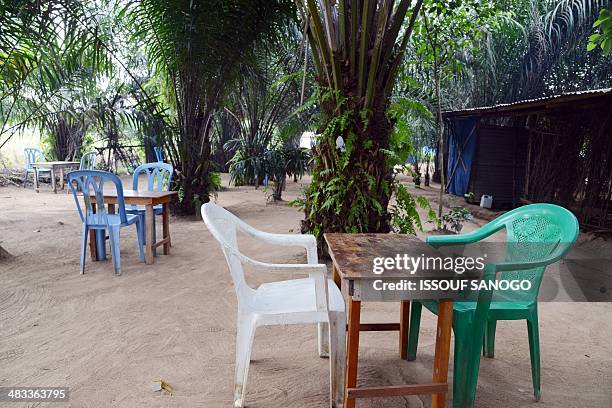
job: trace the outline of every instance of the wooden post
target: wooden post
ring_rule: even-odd
[[[450,345],[453,315],[453,301],[447,299],[440,300],[438,308],[438,316],[436,338],[434,361],[433,378],[433,383],[446,383],[448,378],[448,366],[450,350]],[[445,408],[446,393],[441,393],[432,395],[432,408]]]
[[[154,244],[155,246],[154,237],[154,213],[152,204],[146,204],[145,207],[145,227],[146,231],[145,248],[145,258],[146,264],[154,264]]]
[[[171,241],[170,239],[169,220],[170,215],[169,211],[169,207],[168,203],[163,203],[163,211],[162,215],[163,221],[163,239],[166,240],[163,245],[163,251],[164,255],[168,255],[170,253]]]
[[[406,360],[407,358],[407,352],[409,332],[410,306],[410,301],[401,301],[400,312],[400,320],[399,343],[399,351],[401,359]]]
[[[348,318],[347,356],[346,379],[347,377],[346,384],[347,389],[345,393],[345,408],[355,408],[355,398],[349,398],[348,388],[355,388],[357,383],[358,359],[359,340],[360,330],[360,318],[361,302],[353,300],[352,297],[349,299]]]
[[[57,189],[55,175],[55,166],[51,165],[51,182],[53,191],[56,195],[57,192]]]

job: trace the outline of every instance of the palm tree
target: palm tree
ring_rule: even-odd
[[[180,199],[174,208],[178,213],[193,214],[200,203],[207,202],[213,188],[211,175],[215,169],[211,157],[211,138],[215,114],[225,94],[235,82],[240,66],[253,58],[253,45],[258,41],[266,42],[272,40],[277,32],[293,15],[293,3],[289,0],[225,0],[194,1],[190,0],[143,0],[129,5],[124,15],[130,16],[133,32],[140,37],[156,76],[163,84],[163,93],[176,118],[176,136],[164,141],[167,154],[175,168],[176,182]]]
[[[411,35],[414,24],[422,4],[423,0],[375,0],[369,1],[347,0],[298,0],[301,20],[308,23],[308,36],[320,90],[321,121],[317,143],[314,149],[313,178],[310,188],[305,192],[305,222],[302,229],[311,231],[321,238],[321,232],[381,232],[389,230],[388,204],[392,193],[392,167],[387,157],[390,146],[389,136],[394,124],[386,114],[396,77]],[[410,8],[409,20],[404,21]]]

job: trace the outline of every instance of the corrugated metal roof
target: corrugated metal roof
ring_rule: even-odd
[[[444,117],[476,116],[485,115],[503,114],[514,115],[528,114],[534,111],[540,111],[553,109],[562,107],[565,105],[578,102],[585,103],[591,100],[602,98],[608,98],[612,96],[612,88],[604,88],[595,90],[581,91],[562,94],[548,97],[544,97],[504,104],[500,104],[492,106],[472,108],[453,111],[443,112]],[[612,104],[612,97],[610,100]]]

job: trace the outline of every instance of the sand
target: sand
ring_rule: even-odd
[[[55,407],[230,407],[232,402],[236,300],[230,276],[220,249],[201,220],[171,217],[173,248],[170,256],[159,255],[154,266],[138,263],[135,228],[122,229],[122,276],[114,276],[111,261],[86,263],[86,275],[79,275],[80,224],[71,194],[53,194],[45,184],[40,192],[12,187],[0,188],[0,244],[16,257],[10,261],[0,261],[0,386],[70,386],[70,402],[35,405]],[[612,407],[612,304],[578,303],[544,303],[540,305],[542,364],[542,407]],[[257,329],[246,399],[248,407],[325,407],[328,399],[328,360],[317,358],[315,326],[291,326]],[[498,322],[496,358],[482,360],[477,396],[477,407],[529,407],[533,406],[526,324],[522,322]],[[428,381],[431,376],[435,320],[431,314],[424,312],[417,362],[408,362],[398,359],[397,333],[364,333],[361,338],[359,381],[364,386]],[[233,188],[220,192],[216,201],[259,229],[281,233],[297,232],[302,214],[285,204],[267,204],[265,192],[248,187]],[[306,259],[299,249],[270,248],[248,240],[240,241],[246,253],[263,261],[296,262]],[[399,305],[391,303],[366,304],[362,313],[363,321],[398,321]],[[359,400],[357,407],[429,407],[429,397]],[[162,378],[174,387],[173,396],[152,391],[153,381]],[[290,182],[284,198],[290,199],[298,196],[302,184]],[[269,276],[248,276],[254,285],[273,278]],[[21,404],[0,402],[0,406],[16,407]]]

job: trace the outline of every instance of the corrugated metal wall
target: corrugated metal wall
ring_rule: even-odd
[[[479,201],[482,194],[493,195],[493,209],[504,209],[516,206],[523,194],[527,153],[527,138],[526,129],[485,125],[480,124],[478,131],[478,140],[475,157],[472,166],[472,174],[470,180],[470,191],[474,193],[474,199]]]

